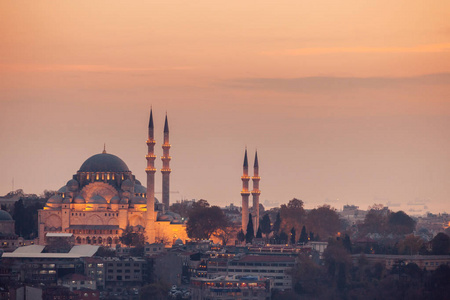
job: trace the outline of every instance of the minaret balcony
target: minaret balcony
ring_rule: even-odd
[[[172,146],[169,144],[164,144],[163,143],[162,148],[169,148]]]
[[[254,180],[259,180],[262,178],[258,176],[253,176],[252,179],[252,180],[256,181]]]
[[[144,156],[148,159],[149,159],[149,158],[154,160],[154,158],[155,160],[157,156],[153,154],[148,154]]]
[[[252,195],[257,195],[261,194],[261,191],[259,190],[254,190],[250,193],[252,193]]]
[[[241,193],[241,195],[250,195],[250,192],[247,190],[242,190]]]
[[[144,170],[147,172],[156,172],[156,168],[149,168],[149,167]]]
[[[164,160],[171,160],[171,156],[161,156],[161,159]]]
[[[149,139],[145,142],[148,144],[156,144],[156,141],[153,139]]]
[[[251,179],[249,178],[251,177],[245,175],[241,176],[242,181],[243,180],[247,180],[247,181]]]
[[[162,167],[161,172],[166,173],[170,173],[171,171],[171,169],[169,168],[163,168]]]

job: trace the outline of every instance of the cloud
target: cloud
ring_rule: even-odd
[[[183,70],[189,70],[193,68],[189,66],[172,66],[150,67],[124,67],[104,65],[90,65],[52,64],[47,65],[45,64],[4,64],[0,66],[0,70],[10,72],[82,72],[103,73],[126,72],[143,72],[160,71]]]
[[[289,56],[312,55],[316,55],[336,53],[431,53],[450,52],[450,43],[441,43],[439,44],[434,44],[418,45],[410,47],[312,47],[293,49],[289,49],[270,51],[265,51],[261,53],[262,55],[275,56]]]
[[[254,90],[270,90],[295,93],[305,93],[339,91],[354,89],[377,89],[402,87],[416,85],[446,85],[450,84],[450,73],[441,73],[410,77],[310,77],[288,78],[246,78],[231,80],[223,84],[231,88]]]

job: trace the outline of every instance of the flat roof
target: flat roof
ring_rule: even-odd
[[[46,237],[71,237],[74,235],[71,233],[54,233],[48,232],[47,234],[46,232]]]
[[[46,246],[40,245],[32,245],[30,246],[25,246],[17,248],[14,252],[8,253],[4,253],[2,257],[5,258],[71,258],[92,257],[98,250],[100,246],[88,245],[81,245],[73,246],[71,250],[67,253],[42,253],[45,247]]]
[[[242,262],[294,262],[295,258],[290,256],[270,255],[247,255],[237,261]]]

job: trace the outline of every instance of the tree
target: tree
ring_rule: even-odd
[[[291,237],[290,238],[290,242],[291,244],[295,244],[296,242],[296,232],[294,227],[292,227],[290,233]]]
[[[414,234],[410,234],[405,237],[405,239],[399,242],[397,248],[398,246],[398,253],[401,254],[414,255],[418,254],[420,249],[421,249],[424,244],[423,240],[418,236],[414,236]]]
[[[276,219],[273,225],[273,232],[275,233],[279,233],[280,228],[281,224],[281,216],[279,211],[276,216]]]
[[[399,211],[394,213],[389,213],[387,222],[388,226],[388,232],[396,234],[409,234],[413,232],[415,228],[416,224],[416,222],[410,217],[405,213],[403,211]]]
[[[259,226],[256,234],[256,238],[262,238],[261,227]]]
[[[268,214],[265,214],[260,222],[261,233],[265,234],[267,240],[268,235],[271,233],[271,222],[270,218]]]
[[[283,244],[286,244],[288,240],[288,235],[283,231],[282,231],[279,236],[279,242]]]
[[[299,243],[304,244],[306,244],[308,241],[308,237],[305,226],[303,226],[302,229],[299,239]]]
[[[163,300],[167,299],[167,295],[169,291],[169,286],[167,283],[163,282],[156,282],[145,286],[141,288],[139,298],[141,300],[153,299],[156,300]]]
[[[143,247],[145,244],[146,238],[143,232],[139,231],[135,231],[131,226],[127,226],[120,237],[119,238],[120,242],[125,245],[130,246],[139,247]]]
[[[249,220],[247,226],[247,231],[245,237],[247,243],[251,243],[254,237],[254,232],[252,219],[252,215],[250,213],[249,215]]]
[[[340,222],[339,217],[336,210],[328,205],[323,205],[313,209],[309,211],[306,217],[307,221],[307,228],[323,238],[334,237],[337,233],[340,227]]]
[[[184,201],[180,202],[179,202],[171,204],[169,210],[175,213],[177,213],[183,218],[187,218],[189,214],[189,212],[193,207],[190,202]]]
[[[346,250],[351,254],[352,252],[352,247],[349,235],[347,234],[345,234],[345,236],[343,240],[343,245]]]
[[[195,239],[209,239],[213,233],[220,229],[224,229],[227,227],[228,223],[224,213],[218,206],[214,206],[210,207],[206,200],[200,200],[195,202],[192,209],[189,213],[189,218],[186,224],[186,230],[189,237]]]
[[[238,233],[236,237],[238,241],[243,242],[245,239],[245,235],[242,229],[238,232]]]
[[[432,239],[431,243],[432,249],[432,253],[435,255],[445,255],[449,254],[450,248],[450,237],[445,234],[441,232],[440,232]]]
[[[303,207],[303,201],[295,198],[291,200],[287,205],[283,204],[280,209],[281,223],[281,229],[286,232],[289,232],[292,227],[295,227],[296,231],[300,232],[301,227],[304,223],[305,219],[305,211]]]
[[[222,243],[223,246],[227,245],[228,241],[232,238],[231,237],[236,235],[237,229],[227,217],[225,215],[225,220],[224,224],[217,229],[213,234],[216,237],[221,239]]]

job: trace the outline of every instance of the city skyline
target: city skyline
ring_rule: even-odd
[[[15,189],[21,188],[27,193],[40,193],[45,189],[58,190],[88,157],[102,152],[105,142],[107,152],[119,156],[141,182],[145,182],[147,124],[149,109],[153,106],[158,173],[161,168],[164,120],[167,111],[171,134],[171,191],[171,202],[181,199],[205,199],[214,205],[241,204],[242,162],[245,146],[252,155],[258,149],[261,181],[261,202],[286,203],[294,197],[303,200],[308,209],[327,203],[340,210],[344,204],[359,205],[363,210],[375,203],[389,205],[392,210],[403,210],[408,214],[448,211],[450,164],[449,154],[450,142],[450,5],[441,3],[395,1],[371,3],[325,1],[314,3],[287,1],[272,6],[268,0],[251,6],[233,0],[221,6],[205,1],[193,3],[177,2],[173,4],[136,2],[127,6],[103,1],[55,4],[46,1],[24,5],[19,2],[1,2],[0,35],[0,139],[2,143],[0,150],[0,195],[8,194],[14,177]],[[156,190],[160,192],[161,179],[156,177]]]

